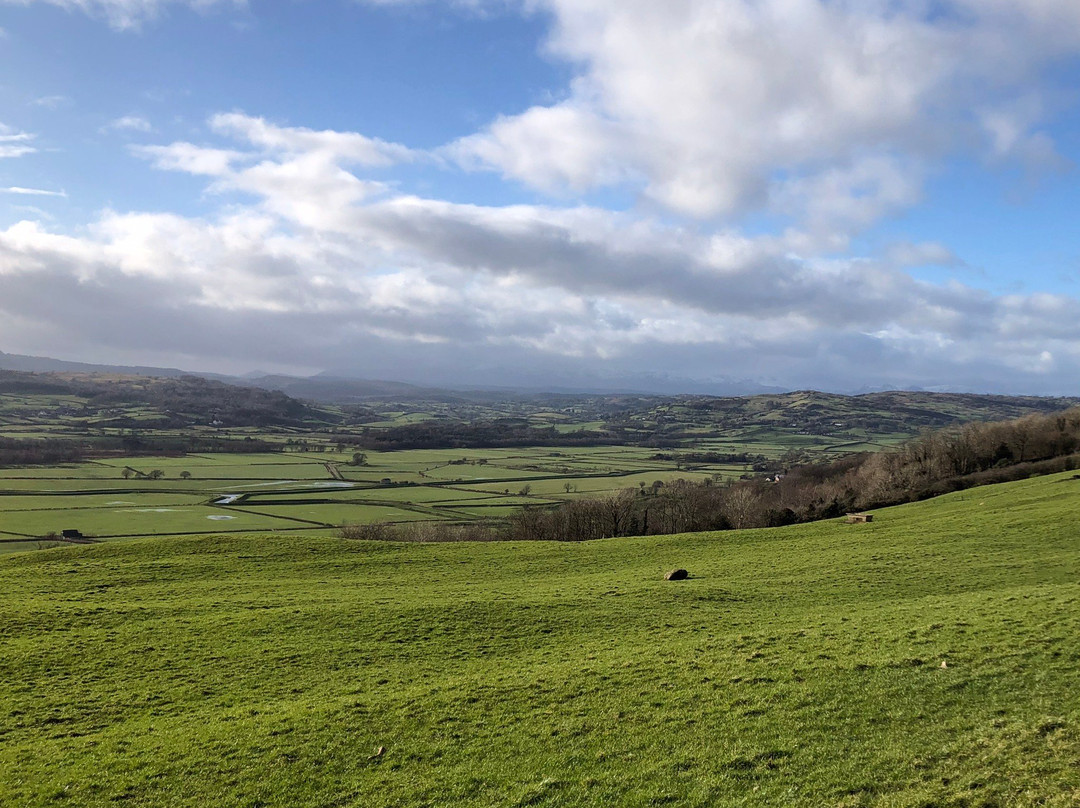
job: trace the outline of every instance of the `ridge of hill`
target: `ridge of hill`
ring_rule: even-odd
[[[592,805],[989,806],[1066,808],[1080,792],[1080,664],[1080,538],[1075,525],[1080,478],[1064,474],[977,489],[879,511],[870,525],[846,525],[837,520],[786,528],[570,543],[400,545],[297,536],[153,540],[48,551],[0,558],[0,666],[7,684],[0,694],[0,772],[0,803],[14,805],[267,806],[583,806]],[[691,571],[686,582],[661,580],[673,566]]]
[[[131,366],[89,363],[56,359],[48,357],[4,353],[0,350],[0,370],[18,371],[37,373],[75,373],[86,374],[99,373],[129,376],[175,377],[191,375],[201,375],[217,378],[227,378],[216,374],[195,374],[176,368],[144,366]]]
[[[45,415],[94,417],[96,428],[173,429],[210,424],[226,427],[302,426],[323,425],[339,420],[336,416],[292,398],[280,392],[240,386],[195,376],[161,377],[75,372],[34,373],[0,370],[0,394],[8,398],[6,410],[17,411],[20,397],[27,397],[21,409],[44,408]],[[46,406],[38,399],[43,396],[54,398]]]

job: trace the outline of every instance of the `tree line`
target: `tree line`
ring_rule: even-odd
[[[0,438],[0,466],[50,465],[54,464],[78,462],[84,459],[85,455],[82,445],[71,441],[46,439],[42,440],[22,440],[7,438]]]
[[[0,467],[46,465],[81,462],[88,459],[104,457],[168,456],[177,457],[192,453],[260,453],[282,451],[282,444],[248,437],[242,439],[195,436],[171,437],[147,435],[126,435],[78,439],[24,439],[0,438]]]

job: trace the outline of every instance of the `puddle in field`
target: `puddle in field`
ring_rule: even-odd
[[[226,520],[232,520],[238,518],[230,515],[210,515],[206,517],[209,520],[219,521]]]
[[[134,512],[145,513],[157,513],[178,512],[178,509],[168,508],[145,508],[141,509],[134,509]]]
[[[108,506],[132,506],[138,503],[127,501],[112,501],[105,504]]]

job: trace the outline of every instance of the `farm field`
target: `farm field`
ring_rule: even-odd
[[[417,450],[366,453],[366,465],[350,465],[353,453],[313,453],[193,454],[181,457],[115,457],[54,467],[0,468],[0,553],[25,550],[48,533],[74,529],[97,541],[138,536],[324,530],[329,533],[341,525],[377,522],[464,521],[507,517],[522,506],[548,506],[569,498],[599,494],[675,478],[698,479],[736,477],[750,470],[746,465],[696,465],[691,471],[675,461],[654,459],[655,450],[619,447],[543,449]],[[161,479],[149,479],[158,470]]]
[[[1068,473],[968,491],[877,512],[873,524],[817,523],[786,528],[559,544],[371,544],[306,534],[175,538],[57,549],[0,558],[0,767],[0,804],[25,806],[436,806],[1073,806],[1080,796],[1080,528],[1080,478]],[[691,571],[687,582],[666,582],[661,574],[678,565]]]

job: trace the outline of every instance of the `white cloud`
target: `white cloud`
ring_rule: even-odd
[[[483,165],[542,190],[626,185],[673,211],[703,217],[776,209],[817,230],[854,231],[918,200],[923,169],[946,152],[970,142],[972,132],[985,131],[991,154],[1051,169],[1060,167],[1052,141],[1038,127],[1043,115],[1031,91],[1040,70],[1080,48],[1077,4],[1071,0],[953,0],[931,5],[919,0],[828,2],[822,0],[678,0],[660,4],[647,0],[536,0],[531,4],[554,15],[548,52],[578,67],[567,100],[496,120],[482,132],[459,140],[447,152],[469,167]]]
[[[245,0],[0,0],[0,3],[11,5],[29,5],[35,2],[42,2],[70,11],[78,11],[94,16],[104,17],[112,27],[118,30],[138,29],[144,22],[156,19],[170,6],[185,6],[202,12],[216,6],[242,6]]]
[[[234,161],[241,159],[244,155],[239,151],[201,147],[184,142],[176,142],[167,146],[143,145],[131,147],[132,153],[150,160],[156,168],[216,177],[228,174]]]
[[[34,99],[31,103],[35,106],[43,107],[49,109],[56,109],[71,103],[71,99],[67,96],[63,95],[48,95],[40,97]]]
[[[34,138],[32,134],[16,131],[4,124],[0,124],[0,158],[14,158],[37,152],[37,150],[31,143]]]
[[[214,115],[209,122],[212,130],[242,140],[271,154],[293,154],[320,155],[327,159],[342,163],[369,166],[388,166],[413,159],[415,153],[406,147],[350,132],[318,131],[300,127],[283,127],[268,122],[264,119],[236,112]]]
[[[11,186],[4,188],[0,188],[0,192],[19,195],[57,197],[66,198],[67,196],[66,192],[22,187],[18,186]]]
[[[128,131],[148,133],[153,131],[153,125],[144,117],[139,115],[131,114],[114,119],[107,125],[103,127],[103,131],[111,130],[120,131]]]
[[[443,154],[470,169],[497,165],[509,176],[546,191],[557,193],[564,188],[579,192],[599,185],[611,185],[633,179],[634,172],[619,147],[620,139],[610,123],[584,110],[568,105],[553,107],[534,107],[518,116],[500,118],[485,131],[459,140],[442,150]]]
[[[674,375],[769,378],[787,385],[853,387],[869,384],[988,385],[1005,378],[1030,390],[1061,391],[1080,368],[1080,356],[1068,347],[1080,339],[1080,301],[1052,295],[998,297],[956,282],[934,284],[917,281],[898,268],[907,263],[951,260],[947,248],[938,244],[895,245],[884,261],[799,257],[787,237],[749,237],[732,230],[706,232],[634,214],[579,207],[467,205],[403,194],[346,170],[345,164],[372,159],[368,139],[349,134],[281,129],[243,117],[217,129],[238,138],[236,151],[183,144],[138,149],[159,167],[204,176],[214,191],[254,196],[251,202],[224,201],[220,216],[199,220],[171,214],[107,213],[77,238],[25,222],[0,232],[0,275],[6,293],[0,303],[0,340],[9,332],[45,334],[58,351],[77,340],[109,350],[129,350],[134,333],[147,355],[175,354],[177,344],[199,364],[221,354],[255,365],[327,366],[446,384],[471,382],[546,383],[661,367]]]
[[[213,115],[209,124],[215,132],[243,142],[244,150],[222,149],[179,142],[164,146],[138,146],[132,152],[151,160],[158,168],[214,177],[213,192],[240,191],[258,196],[267,210],[294,222],[317,229],[330,227],[332,221],[340,221],[352,205],[383,193],[387,186],[380,182],[360,180],[345,167],[357,165],[372,168],[386,168],[396,163],[428,158],[406,147],[353,133],[276,126],[263,119],[236,113]]]

